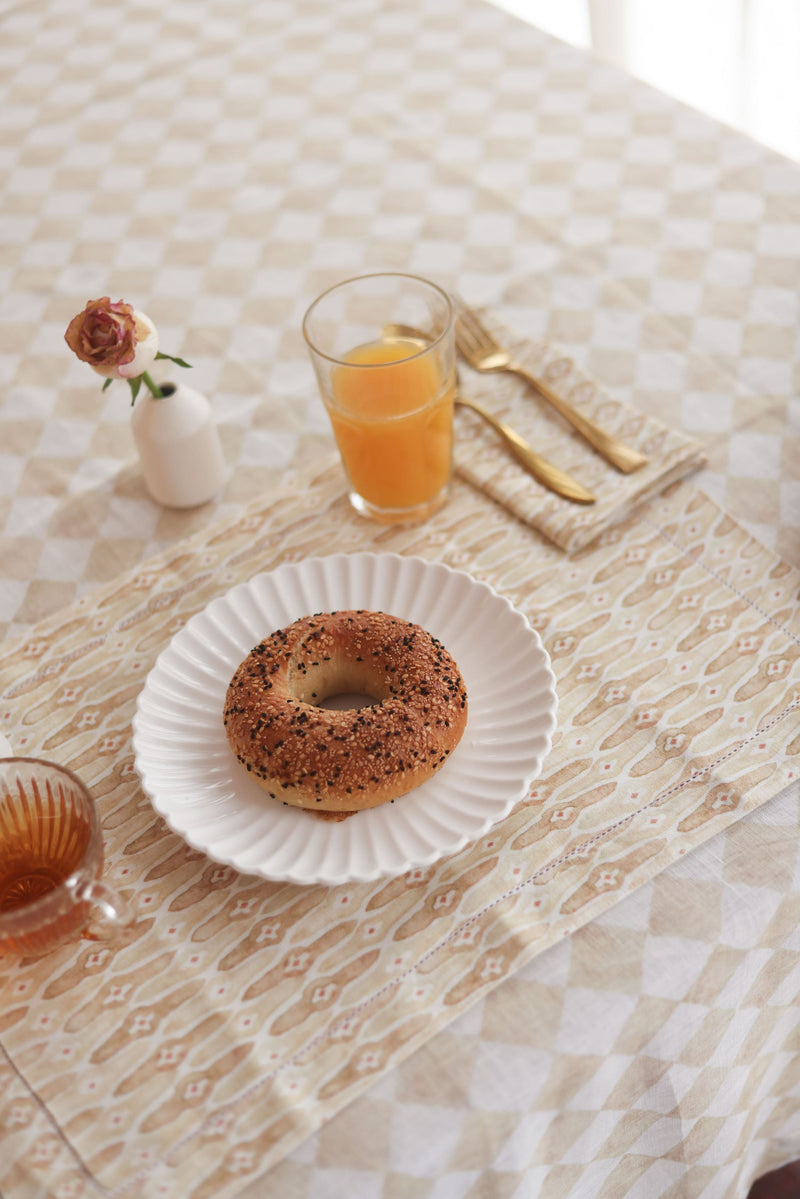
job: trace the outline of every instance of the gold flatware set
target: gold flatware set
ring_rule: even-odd
[[[643,467],[648,461],[646,456],[620,442],[574,408],[547,383],[533,374],[500,345],[472,310],[460,306],[456,322],[456,346],[463,359],[475,370],[481,372],[509,371],[522,378],[548,403],[607,461],[624,473],[631,473]]]

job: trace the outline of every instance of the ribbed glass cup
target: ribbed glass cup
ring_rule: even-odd
[[[350,501],[359,513],[385,523],[403,523],[424,520],[444,502],[451,481],[455,379],[454,310],[449,296],[436,284],[409,274],[372,274],[347,280],[324,292],[305,313],[303,331],[349,484]]]

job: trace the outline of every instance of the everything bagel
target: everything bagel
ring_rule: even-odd
[[[351,610],[305,616],[261,641],[237,668],[227,690],[223,717],[227,738],[239,762],[272,797],[335,818],[398,798],[434,775],[461,739],[467,720],[467,692],[458,667],[443,645],[418,625],[382,612]],[[376,702],[361,709],[329,710],[318,706],[329,696],[348,693],[368,694]]]

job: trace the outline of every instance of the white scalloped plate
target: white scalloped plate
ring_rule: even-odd
[[[191,618],[159,656],[141,691],[133,724],[134,759],[146,794],[173,830],[214,860],[269,879],[336,884],[398,874],[454,853],[481,836],[525,796],[550,747],[557,704],[554,675],[541,640],[522,614],[488,585],[441,564],[394,554],[355,553],[290,562],[236,586]],[[306,614],[345,608],[381,610],[417,623],[443,642],[458,663],[468,690],[468,723],[461,741],[439,773],[402,798],[335,824],[270,799],[240,766],[229,747],[221,720],[227,684],[239,663],[264,636]]]

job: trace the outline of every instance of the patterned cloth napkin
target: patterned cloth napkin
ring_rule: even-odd
[[[594,493],[598,500],[591,506],[578,505],[546,489],[521,466],[489,426],[469,410],[459,410],[456,419],[456,471],[565,551],[578,551],[631,512],[639,504],[705,463],[704,447],[676,430],[612,397],[555,345],[522,339],[483,310],[480,319],[521,364],[549,384],[582,413],[627,444],[649,456],[648,465],[627,476],[605,461],[523,380],[509,372],[480,374],[460,365],[460,385],[465,398],[474,399],[525,437],[536,451]]]

